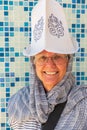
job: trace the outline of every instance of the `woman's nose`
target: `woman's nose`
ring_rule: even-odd
[[[48,57],[50,58],[47,58],[46,64],[51,65],[55,65],[55,63],[52,58],[53,57]]]

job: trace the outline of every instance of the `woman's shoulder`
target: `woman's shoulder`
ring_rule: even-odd
[[[20,99],[26,99],[27,102],[29,99],[28,97],[30,92],[29,86],[25,86],[27,87],[24,87],[19,90],[13,95],[11,97],[9,101],[8,105],[11,105],[11,103],[14,104],[20,101]],[[28,95],[28,96],[27,97],[27,95]]]
[[[73,88],[70,93],[68,97],[68,102],[67,103],[70,109],[72,109],[76,106],[79,106],[85,103],[86,102],[87,102],[87,85],[79,85],[81,86],[77,86],[73,87]],[[85,109],[85,108],[83,105],[84,109]],[[87,108],[87,105],[86,106]],[[87,103],[86,103],[86,104],[87,104]]]
[[[11,119],[12,121],[12,118],[18,119],[16,118],[21,118],[21,115],[22,113],[29,104],[29,94],[30,92],[29,87],[24,87],[21,89],[10,98],[7,109],[8,115],[10,120]]]
[[[73,87],[73,89],[71,91],[68,96],[67,103],[65,108],[67,108],[64,110],[64,114],[75,111],[76,110],[82,113],[85,113],[86,119],[87,117],[87,85],[80,85],[82,86],[77,86]]]
[[[69,95],[69,97],[73,99],[77,99],[82,100],[82,99],[87,97],[87,85],[81,85],[79,86],[74,86],[71,91]]]

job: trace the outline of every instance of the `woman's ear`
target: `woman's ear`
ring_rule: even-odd
[[[31,59],[33,64],[35,64],[35,56],[32,56]]]
[[[69,61],[70,58],[70,55],[68,53],[67,57]]]

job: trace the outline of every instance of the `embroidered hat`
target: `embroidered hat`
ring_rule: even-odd
[[[65,16],[64,11],[62,7],[59,3],[54,0],[39,0],[38,4],[35,6],[32,12],[31,21],[32,35],[31,40],[31,44],[27,47],[26,48],[23,53],[26,56],[32,56],[37,54],[44,50],[46,50],[50,52],[65,54],[70,54],[75,53],[78,49],[78,43],[73,39],[71,37],[68,31],[68,28]]]

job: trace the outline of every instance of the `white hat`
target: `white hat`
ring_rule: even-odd
[[[78,43],[74,40],[71,37],[68,31],[68,28],[64,12],[62,7],[59,3],[54,0],[39,0],[38,4],[35,6],[32,12],[31,21],[32,19],[31,24],[32,32],[31,45],[30,45],[27,47],[26,48],[23,53],[24,53],[25,56],[32,56],[37,54],[44,50],[46,50],[50,52],[65,54],[70,54],[75,53],[78,49]]]

